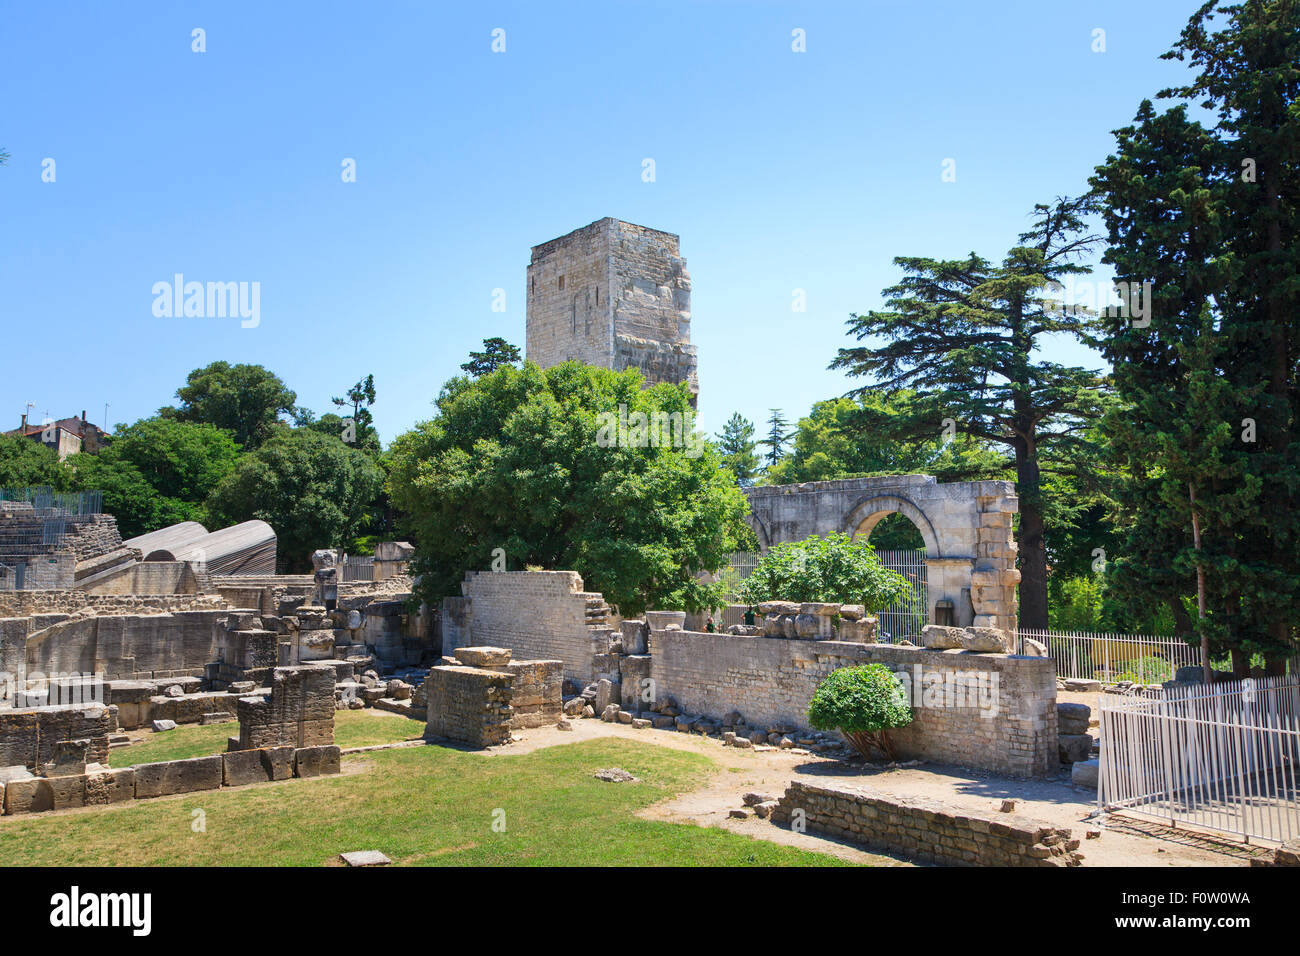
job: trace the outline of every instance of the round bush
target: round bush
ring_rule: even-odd
[[[870,758],[874,747],[891,760],[896,756],[888,734],[890,729],[909,725],[913,717],[905,689],[896,675],[885,665],[877,663],[835,670],[820,682],[809,705],[808,714],[812,727],[821,730],[837,729],[863,757]]]

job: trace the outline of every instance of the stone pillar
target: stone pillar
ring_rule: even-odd
[[[1018,499],[1013,495],[999,494],[978,497],[978,522],[976,532],[976,561],[971,577],[971,596],[975,611],[973,626],[999,628],[1014,633],[1017,628],[1017,586],[1020,580],[1020,571],[1015,567],[1017,548],[1012,527],[1013,518],[1018,509]]]

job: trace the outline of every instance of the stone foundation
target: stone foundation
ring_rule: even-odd
[[[1076,852],[1080,842],[1072,838],[1071,831],[1020,818],[998,819],[976,815],[938,803],[908,800],[870,792],[796,782],[791,784],[772,812],[772,822],[787,826],[805,827],[807,831],[834,836],[865,847],[901,854],[915,861],[950,865],[1055,867],[1079,865],[1083,857]]]

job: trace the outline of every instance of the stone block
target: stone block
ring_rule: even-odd
[[[1077,735],[1087,734],[1091,718],[1091,707],[1082,703],[1058,702],[1057,706],[1058,724],[1058,729],[1061,734]]]
[[[157,797],[220,788],[223,777],[223,755],[140,765],[135,767],[135,794],[137,799]]]
[[[1059,734],[1059,753],[1061,762],[1071,764],[1088,760],[1093,746],[1093,738],[1087,734]]]
[[[339,774],[341,765],[341,751],[337,745],[298,748],[294,753],[294,776],[302,778]]]
[[[938,625],[926,625],[922,630],[920,638],[923,647],[933,650],[940,650],[961,648],[965,632],[963,628]]]
[[[133,800],[135,796],[135,768],[116,768],[104,769],[88,772],[85,777],[85,806],[106,805]]]
[[[467,666],[487,668],[504,666],[510,663],[512,652],[509,648],[482,646],[477,647],[463,647],[454,649],[453,654],[458,661]]]
[[[1071,783],[1076,786],[1096,789],[1098,785],[1099,773],[1099,759],[1087,759],[1073,763],[1071,770]]]

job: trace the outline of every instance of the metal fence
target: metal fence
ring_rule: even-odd
[[[1192,826],[1252,839],[1283,842],[1300,834],[1300,677],[1290,675],[1150,691],[1141,696],[1101,695],[1099,717],[1101,741],[1098,804],[1101,810],[1140,815],[1174,825]]]
[[[344,558],[342,569],[342,582],[357,581],[374,581],[374,558],[361,556],[353,557],[349,556]]]
[[[926,553],[924,549],[914,550],[877,550],[876,553],[884,567],[897,572],[909,581],[910,588],[906,595],[896,604],[877,612],[878,623],[875,640],[881,643],[895,643],[918,636],[928,622],[928,594]]]
[[[1021,629],[1017,631],[1016,652],[1023,654],[1025,650],[1024,639],[1031,639],[1045,645],[1056,666],[1057,677],[1096,680],[1108,685],[1125,681],[1147,684],[1173,680],[1178,667],[1200,664],[1199,647],[1189,644],[1176,636]]]
[[[32,511],[41,516],[88,516],[102,513],[102,491],[56,492],[47,486],[0,489],[0,500],[31,505]]]
[[[720,572],[719,579],[727,588],[727,599],[734,602],[739,600],[738,590],[740,585],[754,570],[762,554],[751,552],[735,552],[730,555],[727,567]]]

